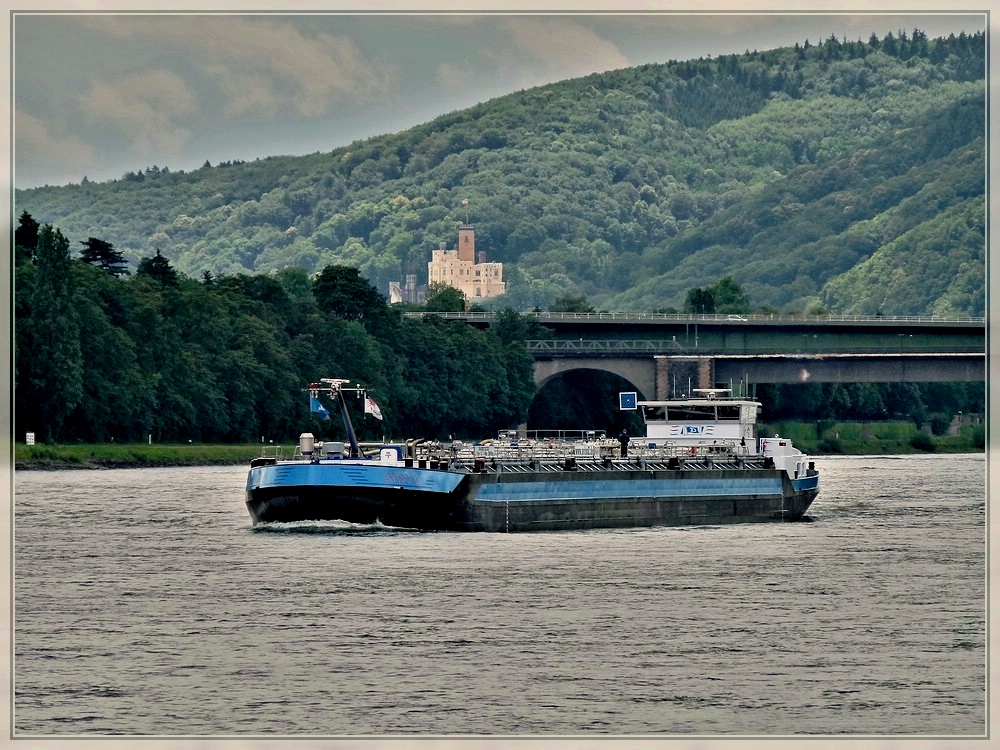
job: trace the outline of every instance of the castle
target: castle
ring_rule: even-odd
[[[463,223],[459,228],[458,247],[449,251],[443,241],[438,248],[432,251],[432,258],[428,265],[428,284],[443,284],[459,290],[465,295],[467,303],[475,300],[504,294],[506,285],[503,279],[503,263],[486,262],[483,253],[476,254],[474,226]],[[390,303],[407,301],[417,303],[425,296],[425,289],[417,287],[415,275],[407,275],[405,288],[397,282],[390,282]]]

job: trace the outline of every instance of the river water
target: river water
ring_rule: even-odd
[[[609,735],[694,738],[798,735],[984,737],[986,730],[986,459],[981,455],[819,458],[823,486],[804,523],[505,535],[407,532],[330,523],[252,527],[243,503],[244,467],[15,473],[13,737],[121,735],[209,737],[426,737],[460,735],[599,738]]]

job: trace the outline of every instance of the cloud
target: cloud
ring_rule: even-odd
[[[505,53],[508,63],[514,59],[519,65],[531,70],[535,76],[569,78],[628,67],[630,62],[615,44],[602,37],[592,29],[567,17],[504,17],[500,25],[504,31]]]
[[[227,117],[235,118],[250,114],[271,118],[278,115],[282,108],[282,97],[271,78],[260,73],[238,69],[228,65],[214,64],[206,67],[205,71],[220,88],[222,95],[222,111]]]
[[[154,70],[149,72],[130,75],[114,81],[95,82],[79,101],[86,118],[92,123],[110,125],[122,131],[130,140],[130,150],[140,155],[177,155],[190,138],[190,131],[184,124],[196,110],[196,100],[184,81],[176,74],[163,70]]]
[[[439,63],[436,70],[438,82],[450,89],[473,86],[488,90],[482,77],[484,64],[494,82],[501,82],[505,91],[529,88],[551,82],[627,67],[631,64],[617,45],[602,36],[577,18],[566,16],[497,15],[485,20],[481,17],[447,17],[442,23],[449,25],[476,23],[488,24],[478,35],[473,54],[479,56],[477,61],[450,61]]]
[[[186,15],[162,16],[91,16],[84,22],[90,27],[129,41],[148,40],[149,44],[162,45],[194,62],[190,76],[199,71],[217,86],[223,98],[221,111],[232,116],[254,112],[271,117],[288,107],[305,117],[320,117],[343,101],[390,94],[392,69],[387,65],[367,60],[352,40],[342,35],[304,31],[292,21],[264,17],[229,15],[194,16]]]
[[[445,88],[452,89],[457,89],[469,85],[471,77],[469,70],[466,67],[452,63],[442,63],[437,66],[436,75],[438,80]]]
[[[29,175],[37,171],[44,172],[55,170],[68,173],[81,172],[94,163],[95,149],[80,139],[62,132],[55,132],[50,122],[44,121],[18,108],[15,114],[15,170]]]

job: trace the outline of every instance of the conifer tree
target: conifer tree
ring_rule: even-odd
[[[155,256],[151,258],[143,258],[140,262],[137,269],[137,275],[143,276],[148,276],[157,280],[164,286],[178,286],[177,274],[166,258],[161,255],[158,248]]]
[[[25,210],[19,218],[19,223],[14,235],[15,251],[15,261],[17,265],[23,262],[33,262],[35,250],[38,244],[39,228],[38,222]]]
[[[83,361],[81,351],[79,326],[73,292],[69,243],[61,231],[46,224],[40,231],[36,251],[37,270],[30,296],[32,313],[27,345],[18,368],[18,375],[29,409],[30,422],[24,429],[39,432],[47,443],[57,440],[67,417],[80,401],[83,390]]]
[[[127,267],[127,262],[121,252],[115,249],[112,243],[97,238],[91,237],[80,243],[84,245],[80,258],[85,263],[97,266],[110,275],[118,277],[131,273]]]

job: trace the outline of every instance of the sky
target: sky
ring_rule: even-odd
[[[617,3],[612,11],[554,0],[541,12],[528,13],[508,3],[501,12],[479,12],[470,6],[420,12],[389,3],[354,3],[351,10],[329,12],[337,3],[324,2],[325,11],[313,11],[309,3],[284,3],[280,12],[246,6],[213,13],[149,11],[137,4],[76,2],[64,9],[31,11],[29,0],[11,15],[12,181],[16,188],[110,180],[154,166],[187,171],[224,161],[327,152],[371,136],[401,131],[446,113],[516,91],[561,80],[638,65],[763,50],[829,38],[856,40],[919,28],[932,37],[985,30],[987,4],[961,6],[973,12],[913,11],[919,0],[894,13],[892,3],[882,2],[878,12],[855,10],[841,3],[820,11],[798,11],[789,5],[769,11],[662,11],[674,2]]]

